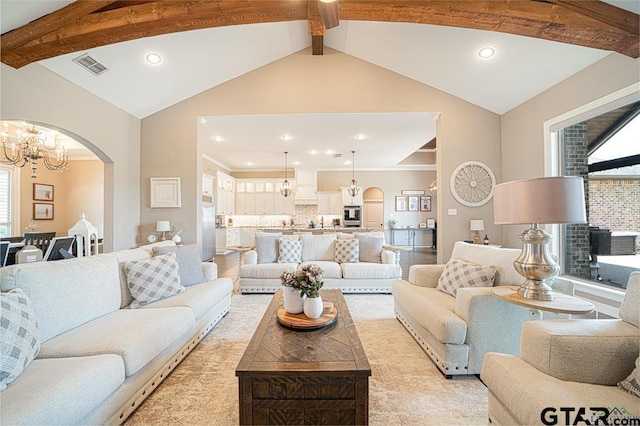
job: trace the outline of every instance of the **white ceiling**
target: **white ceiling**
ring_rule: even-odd
[[[341,21],[339,26],[328,31],[324,41],[326,46],[381,66],[500,114],[504,113],[606,56],[609,52],[565,44],[492,32],[426,25],[349,21]],[[311,45],[306,21],[222,27],[153,37],[101,47],[41,61],[43,66],[137,117],[143,118],[189,97]],[[252,147],[258,169],[273,169],[282,166],[282,144],[261,144],[261,155],[251,141],[260,141],[263,135],[275,132],[281,117],[261,121],[271,128],[254,125],[239,126],[234,129],[252,129],[254,133],[235,134],[229,129],[226,138],[235,141],[233,150],[216,149],[216,160],[232,170],[247,170],[249,166],[238,164],[233,154],[241,147]],[[72,1],[24,1],[2,0],[0,4],[1,32],[5,32],[62,7]],[[302,125],[318,130],[312,134],[330,143],[321,146],[317,140],[296,135],[296,151],[339,149],[353,142],[352,126],[347,126],[344,133],[319,134],[324,129],[341,129],[338,124],[320,126],[309,114],[300,121],[291,119],[290,128]],[[432,123],[426,120],[416,128],[407,130],[413,135],[419,130],[425,132],[420,141],[396,135],[393,156],[379,151],[370,167],[391,168],[434,136]],[[73,59],[86,51],[110,69],[97,77],[73,63]],[[156,66],[147,65],[143,57],[152,50],[163,55],[163,62]],[[608,0],[608,2],[638,13],[638,2],[634,0]],[[494,46],[497,55],[488,60],[481,60],[476,53],[484,46]],[[372,125],[380,120],[381,116],[363,117],[359,114],[350,116]],[[383,129],[370,127],[359,132],[383,135]],[[319,115],[318,120],[339,119],[341,115]],[[416,117],[398,114],[385,117],[410,120]],[[365,166],[357,154],[355,166],[359,169]],[[365,142],[372,144],[368,149],[378,149],[372,139]],[[326,163],[325,168],[331,168],[333,163]]]

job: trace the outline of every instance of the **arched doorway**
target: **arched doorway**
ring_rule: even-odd
[[[15,197],[11,207],[12,215],[10,234],[3,237],[17,237],[27,230],[42,232],[56,232],[58,236],[66,235],[68,231],[84,213],[90,222],[99,229],[99,236],[103,237],[104,229],[112,229],[112,215],[107,213],[106,195],[112,193],[112,181],[106,177],[110,176],[113,162],[107,155],[89,141],[70,131],[45,123],[10,119],[1,121],[1,131],[10,137],[19,141],[19,131],[26,126],[34,127],[44,135],[54,139],[67,148],[69,159],[69,166],[62,172],[47,169],[42,159],[37,160],[37,172],[34,178],[29,162],[23,168],[19,163],[13,170],[13,174]],[[44,220],[35,216],[36,206],[43,206],[52,214]],[[36,190],[41,187],[51,190],[50,196],[45,199],[37,195]]]
[[[363,194],[363,227],[372,229],[378,231],[384,230],[384,193],[379,187],[370,187],[365,190]]]

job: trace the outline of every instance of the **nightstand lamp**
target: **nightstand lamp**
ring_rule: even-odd
[[[518,289],[518,294],[524,298],[550,301],[556,297],[551,290],[550,284],[559,271],[559,266],[549,253],[547,246],[552,239],[550,234],[537,226],[541,224],[561,224],[586,223],[586,215],[583,180],[581,177],[548,177],[513,181],[495,185],[494,190],[494,224],[530,224],[530,228],[518,236],[523,244],[522,252],[514,262],[515,270],[526,279]]]
[[[170,221],[157,221],[156,226],[156,232],[162,232],[161,240],[163,241],[166,240],[166,232],[170,232],[171,230]]]
[[[485,227],[484,226],[484,221],[482,220],[472,220],[474,219],[470,220],[470,230],[475,232],[473,239],[474,244],[481,244],[481,242],[480,231],[484,231]]]

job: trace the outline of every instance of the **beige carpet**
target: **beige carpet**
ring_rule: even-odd
[[[370,381],[370,410],[369,417],[371,425],[460,425],[487,424],[487,391],[483,384],[474,376],[446,380],[418,345],[395,318],[393,312],[393,299],[391,295],[345,295],[347,301],[372,369]],[[272,296],[268,295],[234,295],[232,299],[231,311],[157,389],[127,421],[128,425],[174,424],[189,425],[238,425],[238,389],[235,369]]]

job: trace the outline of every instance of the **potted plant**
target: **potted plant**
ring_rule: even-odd
[[[296,276],[296,272],[282,272],[280,279],[283,286],[283,295],[284,307],[287,312],[293,314],[297,314],[303,312],[303,306],[306,295],[301,290],[301,285]]]
[[[303,307],[305,315],[310,318],[319,318],[323,312],[323,306],[322,299],[319,292],[323,285],[323,271],[318,265],[312,264],[308,265],[300,266],[296,272],[300,285],[301,292],[306,296]]]

